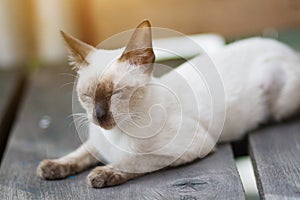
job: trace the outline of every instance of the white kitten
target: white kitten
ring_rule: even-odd
[[[152,74],[155,58],[152,47],[151,29],[149,21],[144,21],[137,27],[124,51],[120,50],[110,51],[98,50],[64,33],[63,36],[72,53],[72,62],[79,75],[77,90],[79,99],[86,112],[91,123],[89,128],[90,134],[88,141],[75,151],[59,159],[42,161],[38,168],[38,174],[45,179],[52,179],[63,178],[79,172],[100,161],[109,165],[97,167],[89,174],[88,179],[91,186],[99,188],[123,183],[130,179],[164,167],[180,165],[205,156],[212,151],[217,141],[230,141],[240,138],[243,134],[270,119],[280,120],[293,114],[300,106],[300,56],[288,47],[274,40],[257,38],[243,40],[229,45],[209,57],[205,55],[197,57],[159,78],[154,78]],[[198,73],[209,68],[213,60],[219,80],[210,77],[206,80]],[[208,90],[215,85],[222,84],[215,96]],[[109,63],[118,54],[119,59]],[[212,97],[218,97],[212,102]],[[210,124],[213,119],[214,124]]]

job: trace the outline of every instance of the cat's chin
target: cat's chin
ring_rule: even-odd
[[[91,122],[95,125],[106,130],[110,130],[114,128],[115,126],[115,124],[111,122],[105,122],[99,123],[98,121],[92,120]]]

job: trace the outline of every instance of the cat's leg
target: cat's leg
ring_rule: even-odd
[[[108,186],[112,186],[119,185],[126,182],[131,179],[144,175],[146,173],[137,173],[125,172],[115,168],[112,166],[100,166],[93,169],[88,176],[88,181],[89,185],[95,188],[100,188]]]
[[[113,186],[122,184],[130,180],[144,175],[147,173],[155,171],[162,169],[166,167],[170,167],[182,165],[191,162],[199,157],[198,153],[193,155],[188,155],[188,157],[185,156],[174,162],[176,163],[172,163],[175,159],[171,157],[163,155],[151,155],[151,157],[147,156],[136,156],[125,159],[120,162],[104,166],[100,166],[93,169],[87,177],[89,185],[95,188],[100,188],[108,186]]]
[[[119,185],[126,182],[131,179],[142,176],[147,173],[155,171],[169,166],[170,161],[175,159],[169,156],[161,155],[136,155],[134,156],[130,156],[124,159],[119,162],[104,166],[100,166],[93,169],[88,176],[87,180],[90,185],[95,188],[100,188],[104,187],[109,186]]]
[[[88,140],[87,142],[80,146],[79,148],[67,155],[57,159],[49,159],[41,161],[37,169],[37,174],[42,178],[50,180],[55,179],[60,179],[65,178],[71,175],[73,175],[82,171],[93,165],[97,164],[99,161],[91,154],[96,154],[97,152],[96,150]]]
[[[204,134],[199,134],[195,137],[193,142],[185,152],[177,159],[170,165],[173,167],[183,165],[192,162],[197,159],[201,159],[210,154],[215,152],[217,149],[216,145],[217,141],[218,140],[207,133],[206,134],[202,133]]]

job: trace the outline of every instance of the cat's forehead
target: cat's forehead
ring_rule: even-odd
[[[142,75],[147,76],[143,73],[142,69],[129,63],[129,62],[119,60],[121,54],[124,49],[119,49],[117,50],[98,50],[89,56],[88,62],[91,63],[86,67],[82,68],[79,72],[78,88],[83,91],[84,90],[95,90],[97,86],[103,82],[108,82],[112,83],[116,86],[117,85],[137,85]]]
[[[120,57],[122,50],[106,50],[98,49],[90,54],[87,59],[88,65],[83,67],[78,71],[79,77],[82,80],[87,80],[94,81],[99,80],[100,77],[103,76],[108,73],[109,69],[111,68],[115,68],[114,65],[115,61]]]
[[[108,76],[115,77],[124,74],[129,71],[131,67],[128,63],[119,61],[119,59],[122,54],[123,49],[111,50],[105,50],[99,49],[90,55],[89,54],[88,62],[88,66],[83,68],[79,71],[79,75],[82,76],[88,77],[94,79],[98,79],[98,80],[102,77]]]
[[[79,75],[91,78],[100,80],[101,78],[109,76],[109,77],[114,78],[124,77],[142,72],[141,69],[133,65],[128,62],[119,60],[119,54],[117,54],[117,56],[110,54],[105,54],[108,56],[102,55],[101,53],[97,55],[95,54],[91,60],[89,66],[79,71]]]

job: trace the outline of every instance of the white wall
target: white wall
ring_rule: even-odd
[[[27,40],[23,38],[27,38],[27,32],[23,30],[25,24],[25,20],[22,16],[26,10],[22,6],[24,3],[24,1],[12,0],[0,0],[0,68],[6,68],[17,65],[21,63],[26,59],[27,55],[26,46]]]
[[[76,36],[77,31],[76,25],[79,25],[76,22],[76,15],[75,17],[76,10],[75,6],[72,6],[72,0],[63,0],[65,1],[57,0],[36,0],[36,27],[35,29],[37,45],[37,53],[38,57],[44,61],[51,62],[60,61],[67,58],[65,55],[66,51],[63,41],[61,38],[59,31],[62,30]]]

